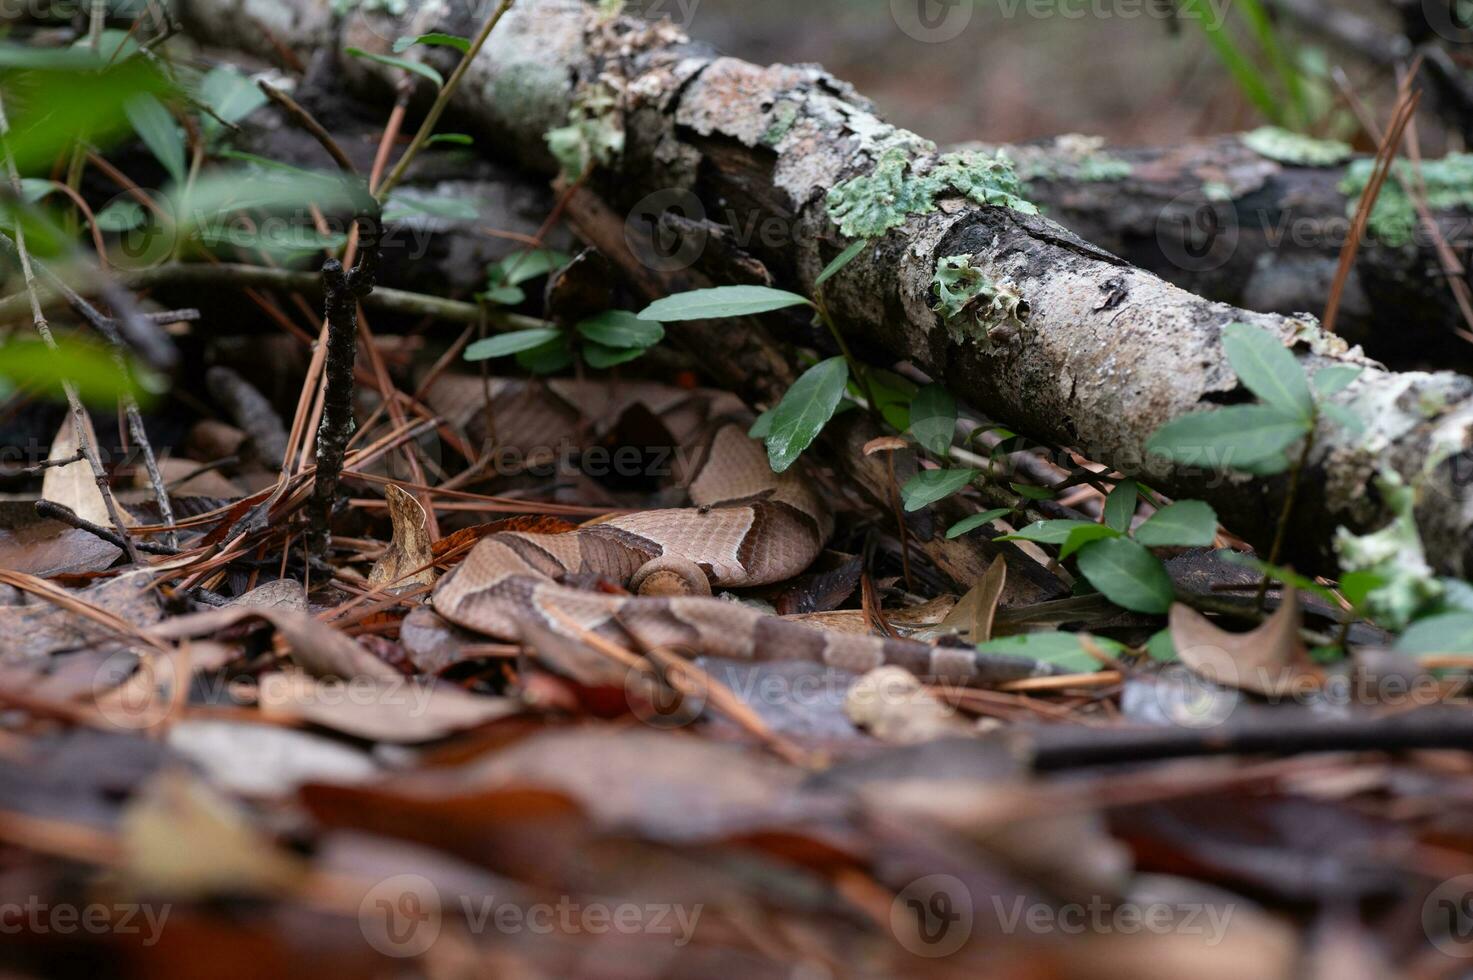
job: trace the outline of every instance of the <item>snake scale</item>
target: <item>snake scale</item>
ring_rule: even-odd
[[[821,631],[738,603],[712,597],[712,588],[746,588],[774,584],[803,573],[824,548],[835,522],[813,481],[796,469],[773,474],[763,445],[746,434],[746,425],[709,416],[719,403],[704,405],[699,425],[692,421],[684,427],[693,433],[678,480],[692,505],[605,517],[564,533],[499,532],[480,540],[468,557],[439,583],[433,597],[434,610],[449,622],[484,635],[514,642],[532,625],[570,636],[584,629],[636,650],[660,649],[688,656],[707,655],[749,660],[805,660],[852,672],[896,665],[938,682],[985,686],[1023,678],[1049,670],[1031,660],[978,653],[971,647],[932,646],[927,642]],[[573,587],[574,582],[606,581],[639,594]],[[669,397],[653,406],[663,418],[679,414]],[[594,405],[587,390],[565,392],[565,400]],[[651,394],[649,389],[622,396],[624,402]],[[602,405],[616,409],[606,392]]]

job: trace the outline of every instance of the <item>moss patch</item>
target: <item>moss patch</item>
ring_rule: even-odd
[[[1407,187],[1415,185],[1416,175],[1409,161],[1397,160],[1371,211],[1369,227],[1374,237],[1384,244],[1399,247],[1410,242],[1417,227],[1418,217]],[[1426,188],[1427,204],[1434,211],[1473,208],[1473,154],[1451,154],[1440,160],[1423,162],[1420,175]],[[1339,189],[1349,197],[1347,213],[1353,216],[1370,178],[1374,164],[1372,160],[1359,160],[1349,166]]]
[[[1129,162],[1111,155],[1103,149],[1105,142],[1102,137],[1072,134],[1055,137],[1051,146],[1014,147],[1011,151],[1019,178],[1025,182],[1037,180],[1067,180],[1081,182],[1103,182],[1123,180],[1131,175],[1133,168]]]
[[[1023,198],[1023,187],[1006,156],[977,153],[946,154],[935,160],[913,160],[908,150],[895,145],[883,152],[872,173],[846,181],[832,188],[827,195],[828,213],[847,237],[875,238],[904,223],[908,216],[935,211],[937,198],[947,193],[961,194],[979,205],[1005,206],[1033,215],[1038,209]]]

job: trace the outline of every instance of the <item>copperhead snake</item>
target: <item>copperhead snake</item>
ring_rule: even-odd
[[[501,640],[520,642],[528,625],[575,637],[581,628],[630,648],[753,660],[802,659],[858,674],[892,664],[939,682],[986,686],[1049,672],[1032,660],[977,653],[972,647],[939,647],[917,641],[821,631],[735,602],[712,598],[712,588],[746,588],[781,582],[803,573],[821,552],[835,526],[815,484],[796,467],[782,474],[772,473],[762,443],[748,437],[745,425],[729,419],[707,420],[677,478],[692,506],[631,513],[596,520],[564,533],[499,532],[486,537],[435,588],[432,606],[441,617],[463,628]],[[632,596],[575,588],[567,581],[602,579],[641,594]],[[655,407],[670,410],[669,398]]]

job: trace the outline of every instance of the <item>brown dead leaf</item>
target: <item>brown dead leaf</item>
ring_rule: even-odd
[[[275,628],[296,663],[315,676],[348,679],[363,678],[401,681],[404,675],[365,649],[354,639],[305,613],[291,608],[263,606],[231,607],[175,617],[154,628],[152,634],[159,639],[176,639],[204,636],[253,619],[263,619]]]
[[[914,675],[900,667],[889,666],[872,671],[855,682],[846,695],[844,712],[854,724],[866,729],[879,740],[892,744],[915,744],[953,736],[975,734],[976,730],[959,716],[956,711],[931,695]]]
[[[225,799],[182,771],[170,770],[151,781],[123,814],[120,829],[124,880],[140,893],[183,898],[249,894],[272,894],[292,889],[305,875],[305,865],[276,846],[249,824],[245,815]]]
[[[23,605],[0,607],[0,662],[43,657],[55,652],[87,649],[110,650],[127,644],[127,627],[147,627],[161,620],[163,612],[149,574],[134,572],[100,582],[84,590],[63,594],[58,587],[46,585],[49,591]],[[77,610],[101,612],[90,618]],[[65,600],[78,607],[69,609],[60,603]]]
[[[435,561],[430,540],[426,530],[426,516],[423,506],[412,496],[397,486],[391,484],[385,487],[386,498],[393,529],[391,543],[385,552],[374,565],[368,577],[369,584],[376,588],[392,587],[396,589],[418,585],[432,586],[438,577],[436,572],[430,565]]]
[[[1006,585],[1007,573],[1005,558],[1001,554],[995,558],[980,582],[962,598],[940,624],[942,629],[955,629],[960,636],[969,642],[982,643],[991,639],[996,610]]]
[[[79,460],[65,466],[49,468],[43,476],[41,498],[69,507],[76,515],[101,526],[111,526],[111,519],[105,502],[87,460]],[[72,420],[69,416],[63,423],[50,450],[49,459],[63,459],[76,455],[79,449]],[[91,424],[84,416],[86,435],[95,446],[96,436]],[[124,523],[130,525],[137,524],[129,515],[120,509]]]
[[[1181,661],[1199,676],[1220,685],[1265,695],[1279,695],[1319,684],[1323,673],[1311,663],[1299,634],[1301,615],[1296,592],[1286,587],[1279,609],[1260,626],[1248,633],[1228,633],[1190,607],[1179,603],[1170,610],[1169,625],[1172,639]]]
[[[511,698],[483,697],[469,694],[451,685],[413,680],[409,678],[354,680],[346,684],[323,680],[296,673],[274,673],[261,678],[257,701],[267,717],[308,722],[354,737],[396,744],[413,744],[431,741],[519,713],[523,705]]]

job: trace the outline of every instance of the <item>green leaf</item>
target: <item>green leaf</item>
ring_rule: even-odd
[[[1367,427],[1363,419],[1348,406],[1330,403],[1324,404],[1319,408],[1322,414],[1353,434],[1363,433]]]
[[[470,135],[459,133],[439,133],[431,136],[427,141],[430,144],[445,143],[468,146],[473,145],[474,140]]]
[[[573,362],[573,354],[567,337],[562,334],[555,338],[535,347],[516,353],[516,359],[519,366],[533,374],[546,375],[567,369]]]
[[[1174,586],[1162,563],[1140,544],[1123,537],[1093,542],[1081,550],[1077,558],[1078,567],[1088,582],[1116,605],[1132,611],[1155,614],[1165,614],[1175,600]]]
[[[748,432],[749,437],[755,439],[765,439],[771,430],[772,420],[776,410],[772,408],[760,413],[753,423]]]
[[[105,208],[95,214],[96,225],[99,230],[117,232],[130,230],[143,224],[146,217],[142,205],[132,199],[120,198],[115,200]]]
[[[511,255],[490,266],[488,270],[488,284],[493,287],[502,286],[516,286],[559,269],[571,262],[571,257],[559,251],[548,249],[536,249]]]
[[[1314,374],[1312,381],[1315,389],[1321,396],[1329,396],[1335,394],[1349,386],[1364,372],[1364,368],[1353,366],[1330,366],[1321,369]]]
[[[392,47],[393,53],[400,54],[416,44],[430,46],[444,46],[453,48],[464,54],[468,52],[470,47],[470,42],[465,38],[445,33],[431,32],[414,37],[404,36],[397,38]]]
[[[141,93],[128,98],[124,104],[124,111],[134,130],[176,183],[183,184],[186,172],[184,139],[173,117],[159,99],[148,93]]]
[[[1106,525],[1089,522],[1083,526],[1076,528],[1067,536],[1060,549],[1059,557],[1061,561],[1067,559],[1088,544],[1101,540],[1121,537],[1121,533],[1115,529]]]
[[[1062,632],[1044,632],[1002,637],[977,646],[978,652],[1023,657],[1047,663],[1072,673],[1092,673],[1105,666],[1084,648],[1079,638],[1081,634]],[[1106,654],[1118,656],[1126,652],[1126,648],[1117,642],[1105,638],[1090,636],[1091,641]]]
[[[1152,635],[1148,641],[1145,648],[1148,656],[1155,661],[1165,663],[1174,662],[1179,658],[1169,629],[1164,629]]]
[[[719,287],[682,293],[656,301],[638,314],[641,318],[665,323],[695,320],[715,319],[755,315],[800,305],[811,305],[809,300],[797,294],[768,287],[747,285]]]
[[[1134,480],[1126,480],[1117,485],[1109,494],[1104,504],[1103,513],[1105,524],[1122,533],[1129,533],[1136,510],[1139,496],[1139,486]]]
[[[818,363],[798,378],[774,410],[766,443],[770,465],[775,473],[785,472],[815,439],[834,413],[843,395],[848,378],[848,368],[844,357],[833,357]],[[651,307],[641,314],[642,319],[653,316]]]
[[[1010,514],[1010,510],[1006,508],[999,508],[972,515],[956,523],[946,532],[946,539],[953,540],[976,529],[992,523]]]
[[[944,386],[933,384],[921,388],[912,401],[910,413],[910,431],[920,445],[935,454],[944,458],[947,454],[956,429],[957,409],[955,399]]]
[[[1024,498],[1034,500],[1051,500],[1055,495],[1055,491],[1049,488],[1039,487],[1026,484],[1012,483],[1010,485],[1014,491]]]
[[[1473,613],[1458,612],[1433,616],[1413,623],[1396,643],[1395,649],[1399,652],[1411,654],[1460,654],[1473,653]]]
[[[576,328],[581,335],[590,340],[611,348],[646,348],[659,342],[665,335],[661,323],[642,319],[627,311],[614,310],[601,313],[580,322]]]
[[[821,286],[844,268],[866,249],[869,243],[869,239],[861,239],[854,242],[831,261],[819,275],[814,282],[815,289]]]
[[[1262,328],[1235,322],[1223,330],[1223,345],[1229,360],[1242,383],[1269,405],[1288,415],[1301,419],[1308,425],[1313,419],[1314,403],[1303,368],[1293,354],[1289,352],[1275,335]]]
[[[480,299],[493,304],[507,306],[518,306],[526,300],[526,294],[520,287],[512,286],[505,286],[491,289],[478,295]]]
[[[100,345],[67,338],[59,338],[57,351],[53,351],[39,341],[23,340],[0,343],[0,378],[15,385],[36,389],[57,402],[64,400],[63,381],[68,380],[75,384],[82,401],[100,409],[114,409],[121,397],[129,394],[144,404],[151,400],[152,392],[135,383],[136,371],[119,372],[110,350]]]
[[[462,199],[412,196],[412,192],[401,191],[390,195],[384,207],[382,217],[385,222],[399,221],[411,214],[423,214],[458,221],[473,221],[479,218],[479,211],[472,202]]]
[[[468,346],[463,354],[466,361],[478,361],[506,356],[534,349],[560,339],[562,335],[560,330],[553,328],[537,328],[501,334],[478,341]]]
[[[923,470],[911,477],[901,488],[901,496],[906,512],[916,512],[965,488],[982,472],[974,469],[952,469]]]
[[[593,341],[585,341],[582,347],[583,358],[594,369],[607,369],[636,359],[644,355],[647,349],[642,347],[630,348],[609,346]]]
[[[1063,545],[1072,533],[1081,528],[1105,527],[1092,522],[1077,520],[1047,520],[1033,523],[1010,535],[1000,537],[994,540],[1001,541],[1023,540],[1052,545]]]
[[[918,389],[914,383],[892,372],[871,367],[866,372],[871,391],[875,398],[876,406],[885,422],[899,432],[909,431],[910,426],[910,405]]]
[[[348,47],[345,52],[350,56],[401,69],[421,76],[433,82],[437,89],[443,87],[444,81],[443,76],[436,70],[425,64],[406,59],[371,53],[355,47]]]
[[[1387,585],[1387,580],[1384,576],[1369,570],[1362,570],[1345,573],[1338,582],[1339,590],[1346,600],[1357,608],[1362,608],[1372,592]]]
[[[1214,510],[1205,501],[1187,500],[1172,504],[1157,512],[1137,529],[1134,536],[1136,541],[1148,547],[1209,547],[1215,539],[1218,523]]]
[[[1220,470],[1248,466],[1278,457],[1290,446],[1308,433],[1310,422],[1267,405],[1240,405],[1191,414],[1168,423],[1153,435],[1147,445],[1147,450],[1182,464]]]
[[[203,77],[198,88],[198,100],[211,108],[215,115],[229,123],[235,123],[245,118],[268,101],[266,94],[244,74],[230,66],[222,65],[214,68]],[[220,121],[205,113],[199,122],[207,136],[214,136],[223,129]]]

